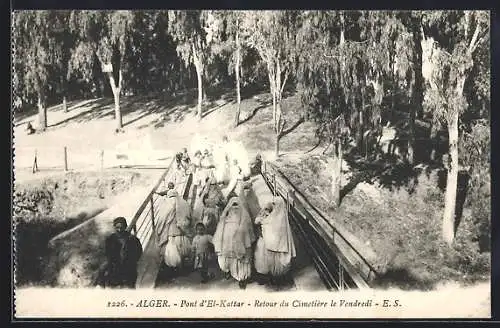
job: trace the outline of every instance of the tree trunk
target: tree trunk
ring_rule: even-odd
[[[445,197],[445,205],[442,226],[442,231],[443,239],[448,245],[452,245],[455,235],[456,206],[457,200],[458,174],[459,172],[459,156],[458,152],[459,132],[459,108],[452,108],[453,112],[448,122],[449,155],[450,160],[447,178]],[[463,93],[466,76],[465,72],[461,72],[462,76],[458,79],[456,87],[456,97],[463,97]],[[475,35],[479,31],[475,30]]]
[[[357,132],[357,146],[360,152],[361,155],[363,151],[363,141],[364,125],[364,121],[363,112],[365,109],[365,99],[364,94],[365,96],[365,91],[364,87],[362,87],[361,92],[361,107],[358,111],[358,120],[359,118],[358,124],[359,124]]]
[[[239,123],[240,109],[241,100],[240,83],[240,50],[239,37],[237,32],[236,37],[236,63],[235,67],[236,85],[237,106],[235,118],[234,126],[237,127]]]
[[[430,136],[429,137],[431,145],[430,146],[431,150],[430,157],[430,161],[435,161],[436,159],[436,154],[439,142],[438,135],[439,124],[436,122],[431,122],[430,132]]]
[[[423,94],[424,82],[422,70],[423,68],[423,62],[422,35],[419,28],[421,25],[421,21],[415,18],[413,21],[413,34],[414,48],[413,52],[414,78],[414,85],[412,89],[410,108],[410,121],[409,123],[410,133],[408,145],[408,161],[412,164],[414,164],[415,138],[415,121],[416,117],[423,119]]]
[[[341,31],[340,32],[340,42],[339,42],[341,45],[344,44],[345,40],[345,19],[344,14],[342,11],[340,14]]]
[[[202,112],[203,94],[202,75],[202,70],[201,63],[197,63],[195,64],[197,76],[198,90],[198,99],[197,112],[198,120],[202,120]]]
[[[108,75],[113,95],[114,98],[115,112],[116,131],[118,132],[122,130],[123,126],[121,109],[120,108],[120,96],[123,76],[122,78],[122,72],[120,68],[118,68],[118,83],[116,83],[113,73],[114,72],[109,72]]]
[[[120,74],[119,81],[117,87],[112,73],[110,71],[109,75],[110,83],[114,99],[115,110],[115,114],[116,130],[119,131],[121,130],[123,126],[122,117],[120,106],[120,102],[121,82],[121,71]]]
[[[414,164],[414,154],[415,134],[415,116],[416,112],[414,108],[410,108],[410,115],[409,130],[408,151],[407,158],[408,156],[408,161],[410,164]],[[414,106],[409,106],[412,107]]]
[[[280,139],[281,137],[279,133],[276,133],[275,152],[275,157],[278,158],[279,156],[279,152],[280,150],[279,145]]]
[[[113,87],[113,92],[115,109],[115,113],[116,129],[118,130],[122,129],[123,125],[122,120],[122,116],[120,106],[120,89],[114,88]]]
[[[281,100],[278,95],[277,97],[276,95],[276,128],[275,130],[276,136],[275,155],[277,159],[279,156],[279,149],[280,151],[279,144],[282,135],[281,120]]]
[[[277,111],[276,106],[277,108],[276,94],[274,90],[274,88],[270,88],[272,89],[271,94],[272,92],[273,109],[273,121],[275,132],[276,130],[276,117]]]
[[[455,223],[455,214],[457,190],[459,165],[458,164],[458,139],[459,135],[458,126],[458,122],[459,116],[457,111],[452,117],[452,121],[448,123],[449,143],[450,166],[448,170],[445,198],[445,205],[442,226],[442,235],[445,242],[449,245],[451,245],[453,241],[455,233],[454,229]]]
[[[357,132],[357,137],[356,135],[357,141],[357,146],[359,150],[361,155],[362,155],[363,151],[363,113],[362,111],[358,111],[358,122],[359,126]]]
[[[395,86],[394,86],[391,93],[391,107],[389,111],[388,122],[389,120],[390,124],[393,124],[394,120],[394,115],[396,103],[396,90]],[[393,76],[394,78],[394,73]]]
[[[44,96],[39,94],[38,99],[38,105],[37,103],[38,108],[39,124],[38,129],[41,131],[45,131],[47,127],[47,108],[45,102]]]
[[[414,25],[414,57],[413,63],[415,67],[414,71],[415,73],[415,78],[414,93],[412,98],[413,102],[412,110],[415,110],[417,118],[422,119],[423,117],[423,95],[424,89],[423,66],[423,62],[422,35],[418,27],[421,25],[419,20]]]
[[[340,206],[340,202],[341,180],[342,156],[342,144],[340,139],[335,146],[333,166],[332,175],[332,180],[331,191],[333,199],[333,202],[337,208]]]
[[[63,96],[63,101],[62,105],[64,113],[65,112],[67,112],[67,103],[66,96]]]

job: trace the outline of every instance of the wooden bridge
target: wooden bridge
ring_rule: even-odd
[[[355,237],[323,216],[274,164],[264,162],[262,174],[253,178],[254,190],[261,205],[274,197],[281,197],[286,201],[288,218],[294,233],[304,247],[326,289],[331,290],[340,290],[356,288],[361,289],[369,288],[372,280],[376,277],[377,273],[375,269],[371,264],[370,254],[361,252],[363,245],[357,241]],[[168,182],[172,181],[173,165],[174,160],[163,174],[138,209],[131,221],[128,229],[139,238],[143,246],[144,251],[139,263],[136,288],[155,288],[158,275],[161,265],[160,250],[155,242],[153,233],[156,219],[167,214],[165,198],[156,194],[157,191],[166,189]],[[193,182],[193,178],[190,174],[184,183],[180,185],[178,190],[185,200],[193,207],[197,193],[196,186]]]

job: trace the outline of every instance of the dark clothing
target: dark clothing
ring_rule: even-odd
[[[31,123],[28,123],[27,127],[26,128],[27,134],[30,135],[34,133],[35,131],[36,130],[32,127]]]
[[[255,160],[255,161],[251,163],[251,174],[253,175],[257,175],[261,173],[262,165],[262,160],[258,159]]]
[[[205,207],[213,208],[217,207],[221,212],[224,208],[225,206],[225,201],[224,196],[222,192],[219,187],[215,185],[211,185],[207,187],[209,188],[208,192],[203,196],[203,203]]]
[[[157,192],[157,194],[159,194],[161,196],[167,196],[167,195],[170,189],[171,190],[175,188],[169,188],[169,189],[162,191]]]
[[[191,163],[191,161],[189,155],[186,153],[182,153],[181,158],[182,161],[185,166],[189,166]]]
[[[213,235],[216,229],[219,219],[220,214],[225,206],[225,200],[223,195],[219,187],[215,185],[208,186],[209,190],[203,197],[203,201],[204,207],[202,215],[202,219],[206,215],[208,220],[203,222],[206,226],[206,230],[208,234]]]
[[[105,250],[107,259],[106,274],[105,285],[112,287],[125,287],[134,288],[137,278],[137,264],[143,252],[140,242],[136,237],[128,232],[120,234],[116,233],[116,232],[107,237],[105,244]]]
[[[212,276],[208,271],[208,268],[201,268],[196,270],[200,273],[201,278],[201,282],[204,283],[208,282],[209,279],[213,277]]]

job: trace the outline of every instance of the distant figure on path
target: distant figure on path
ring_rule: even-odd
[[[259,283],[261,284],[265,283],[264,279],[267,280],[276,287],[280,287],[284,281],[285,276],[289,272],[291,265],[291,261],[296,255],[296,251],[291,229],[287,218],[285,201],[280,198],[271,203],[268,203],[255,220],[255,224],[261,228],[255,249],[255,269],[257,273],[261,275]]]
[[[170,190],[174,190],[175,188],[175,186],[173,182],[169,182],[167,186],[167,190],[162,191],[158,192],[154,192],[158,195],[163,196],[167,196],[167,195]]]
[[[244,178],[242,170],[239,166],[237,162],[237,160],[234,160],[230,171],[231,173],[229,182],[227,186],[223,191],[224,196],[228,199],[232,197],[237,195],[238,192],[240,187],[242,186]]]
[[[231,156],[230,151],[230,145],[227,136],[223,136],[221,144],[217,145],[215,153],[215,165],[216,167],[215,174],[218,184],[226,184],[230,179],[230,160]]]
[[[118,287],[135,288],[135,284],[137,279],[137,264],[142,254],[143,250],[140,242],[137,237],[127,231],[127,223],[124,217],[118,217],[112,222],[116,231],[106,238],[105,243],[105,252],[107,260],[105,272],[105,286],[114,287]]]
[[[182,157],[181,157],[183,164],[186,168],[191,164],[191,160],[187,150],[187,148],[183,148],[182,151]]]
[[[196,235],[193,240],[192,244],[193,260],[193,268],[199,272],[200,272],[201,280],[202,283],[206,283],[209,279],[213,277],[208,271],[208,263],[210,256],[213,252],[212,245],[212,236],[206,233],[205,226],[201,223],[196,223]]]
[[[259,175],[262,171],[262,158],[260,154],[257,154],[255,159],[250,165],[251,175]]]
[[[176,156],[176,160],[173,173],[173,178],[175,186],[175,188],[179,194],[183,193],[184,192],[183,187],[184,189],[184,185],[188,178],[188,174],[186,172],[187,167],[184,166],[182,159],[182,155],[183,154],[179,153]]]
[[[26,130],[25,128],[27,134],[30,135],[35,133],[35,130],[32,125],[31,122],[28,122],[26,128]]]
[[[208,149],[205,149],[201,159],[201,172],[200,177],[204,183],[207,179],[211,179],[214,175],[214,171],[215,167],[213,156],[209,151]]]
[[[204,180],[203,175],[204,171],[202,167],[201,160],[202,162],[202,154],[200,150],[197,150],[195,153],[194,158],[192,163],[193,167],[194,174],[193,181],[194,179],[194,184],[200,186],[203,184]]]
[[[219,268],[224,272],[225,278],[229,279],[231,276],[237,280],[241,289],[245,288],[252,272],[252,263],[253,257],[252,246],[256,239],[254,228],[243,197],[232,197],[223,212],[213,238],[214,249],[218,257]]]

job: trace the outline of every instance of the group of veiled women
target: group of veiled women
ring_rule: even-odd
[[[181,153],[177,154],[173,181],[168,184],[167,190],[158,194],[167,197],[166,202],[169,209],[166,216],[156,220],[156,239],[161,251],[162,259],[166,265],[176,271],[180,268],[188,266],[200,272],[202,282],[207,282],[213,277],[213,273],[209,272],[209,260],[216,255],[219,267],[226,279],[234,278],[238,281],[240,288],[244,288],[252,278],[261,284],[269,283],[278,288],[290,270],[292,258],[296,256],[294,243],[288,219],[284,201],[278,197],[261,208],[257,197],[253,189],[249,174],[244,174],[254,170],[239,165],[237,159],[231,158],[231,153],[226,153],[224,161],[217,164],[209,150],[196,151],[192,162],[185,148]],[[192,210],[183,194],[186,180],[192,174],[197,193]],[[260,155],[251,166],[260,166]],[[227,137],[222,141],[227,143]]]

